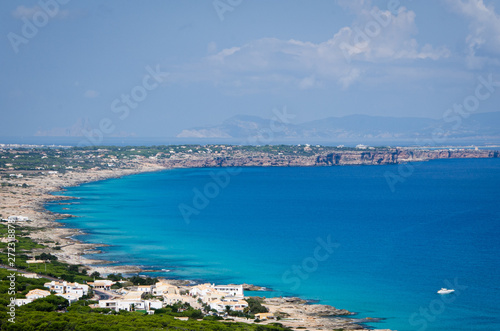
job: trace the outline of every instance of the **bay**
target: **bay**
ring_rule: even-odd
[[[224,283],[250,283],[270,287],[275,295],[294,295],[357,312],[359,317],[380,317],[385,319],[370,326],[403,330],[490,330],[500,328],[500,310],[497,300],[500,294],[500,210],[500,159],[461,159],[457,160],[441,160],[403,165],[371,166],[259,168],[226,169],[222,168],[180,169],[136,175],[85,184],[67,189],[63,194],[79,198],[69,205],[48,204],[50,211],[69,213],[79,217],[63,220],[68,226],[81,229],[88,234],[77,239],[107,245],[99,257],[120,264],[131,264],[164,271],[151,275]],[[456,293],[443,297],[435,292],[442,287],[454,287]]]

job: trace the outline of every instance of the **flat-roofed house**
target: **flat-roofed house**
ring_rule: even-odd
[[[8,221],[13,222],[19,222],[28,221],[29,219],[28,217],[24,216],[16,215],[12,215],[7,218]]]
[[[117,299],[112,300],[99,300],[99,308],[107,308],[115,310],[117,312],[121,310],[131,311],[136,310],[143,310],[150,311],[153,309],[158,309],[162,308],[163,304],[160,300],[137,300]]]
[[[193,296],[198,296],[203,302],[208,303],[227,297],[231,297],[239,299],[243,299],[243,289],[242,285],[218,285],[216,286],[212,284],[200,284],[192,287],[189,293]]]
[[[168,294],[168,293],[163,295],[163,302],[167,305],[171,305],[175,304],[179,302],[185,302],[185,297],[177,294]]]
[[[262,320],[274,319],[276,317],[272,314],[274,313],[256,313],[255,316],[255,318]]]
[[[57,281],[51,281],[53,282],[48,282],[44,284],[44,287],[48,288],[49,290],[54,292],[57,293],[65,293],[65,284]]]
[[[77,295],[79,294],[71,293],[58,293],[56,295],[64,298],[69,301],[70,304],[74,302],[78,301],[81,296]]]
[[[224,293],[229,296],[237,297],[242,298],[244,297],[243,286],[241,285],[237,285],[231,284],[229,285],[218,285],[214,286],[215,289],[220,292]]]
[[[35,289],[28,292],[25,299],[17,299],[15,300],[15,304],[19,306],[27,304],[32,302],[37,299],[46,297],[52,294],[48,291],[39,289]]]
[[[79,295],[79,297],[82,297],[83,295],[87,295],[89,290],[89,286],[85,284],[80,284],[75,282],[73,283],[53,281],[44,284],[44,287],[48,288],[49,290],[59,294],[71,293]]]
[[[210,308],[216,310],[220,313],[225,311],[227,306],[229,306],[231,310],[236,311],[242,311],[245,309],[244,308],[248,307],[248,303],[246,301],[238,299],[223,299],[221,300],[216,300],[212,302],[210,302]]]
[[[201,284],[192,287],[189,292],[190,295],[199,297],[203,302],[208,303],[212,301],[220,299],[228,294],[219,291],[214,288],[214,285],[210,284]]]
[[[15,299],[15,304],[16,306],[20,306],[33,302],[33,299],[23,298],[19,298],[21,299]]]
[[[126,293],[123,298],[125,300],[141,300],[142,294],[145,292],[135,291],[131,291],[127,293]]]
[[[35,300],[37,299],[46,297],[50,295],[51,294],[50,291],[43,290],[39,289],[35,289],[30,291],[26,294],[26,298],[29,299]]]
[[[140,285],[142,286],[137,286],[137,291],[139,291],[143,293],[151,293],[152,291],[152,285]]]
[[[27,278],[35,279],[39,279],[41,277],[38,274],[34,273],[18,273],[18,277],[19,276]]]
[[[178,295],[180,294],[180,288],[167,282],[163,281],[159,281],[153,286],[152,291],[153,295],[163,295],[167,294]]]
[[[90,282],[86,283],[92,286],[92,287],[96,289],[109,290],[112,288],[110,287],[116,283],[110,280],[97,280],[93,282]]]

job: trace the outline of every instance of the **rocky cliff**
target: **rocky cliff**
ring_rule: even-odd
[[[454,150],[423,150],[401,149],[382,151],[344,152],[332,153],[317,156],[316,165],[368,165],[395,164],[407,162],[425,161],[435,159],[447,159],[470,158],[498,158],[500,152],[496,151]]]
[[[347,165],[374,165],[395,164],[409,162],[415,162],[439,159],[480,158],[496,158],[500,157],[499,151],[475,150],[423,150],[399,148],[397,149],[392,149],[368,151],[359,151],[353,150],[314,154],[309,156],[299,155],[282,155],[271,153],[260,152],[248,153],[238,153],[224,156],[206,155],[192,155],[181,157],[172,157],[163,161],[163,165],[167,167],[175,168],[218,167],[240,167],[263,166],[324,166]]]

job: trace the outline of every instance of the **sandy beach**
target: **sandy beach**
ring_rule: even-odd
[[[57,256],[60,261],[70,264],[77,264],[85,266],[89,273],[96,271],[103,275],[114,273],[130,274],[140,272],[140,268],[136,266],[107,266],[111,262],[118,262],[90,258],[83,255],[98,254],[100,245],[86,243],[75,240],[73,236],[84,233],[78,229],[67,228],[58,220],[74,216],[67,214],[57,214],[49,211],[43,206],[48,202],[57,200],[62,204],[72,197],[59,196],[52,194],[67,187],[112,178],[147,172],[159,171],[171,168],[163,164],[152,160],[143,159],[128,163],[127,168],[98,169],[82,171],[69,171],[63,174],[34,174],[24,171],[21,178],[13,177],[9,182],[14,185],[0,187],[0,212],[3,219],[12,215],[27,216],[29,221],[16,223],[30,230],[29,238],[50,248],[31,252],[33,256],[46,252]],[[263,304],[268,307],[270,312],[284,317],[278,322],[295,329],[323,330],[339,328],[353,330],[367,330],[356,323],[361,323],[366,321],[353,319],[350,312],[325,305],[311,305],[302,299],[294,298],[269,298]],[[235,317],[235,321],[252,323],[253,321]],[[267,320],[264,324],[276,322],[276,320]],[[61,246],[60,250],[52,249],[56,246]]]
[[[80,230],[65,227],[63,223],[57,221],[74,215],[66,214],[56,214],[45,209],[44,204],[51,201],[69,199],[69,197],[55,195],[51,193],[60,191],[66,187],[74,186],[79,184],[140,173],[164,170],[166,168],[154,162],[143,161],[134,163],[127,169],[120,169],[116,168],[103,170],[76,171],[53,175],[48,174],[32,176],[26,174],[21,178],[14,177],[9,181],[15,185],[2,187],[0,193],[0,212],[3,219],[13,215],[26,216],[30,220],[26,222],[18,222],[17,224],[31,229],[29,236],[34,240],[49,247],[55,247],[57,242],[62,250],[51,250],[51,254],[55,255],[63,262],[71,264],[79,264],[87,266],[90,272],[97,271],[102,274],[117,273],[131,273],[140,271],[140,268],[131,266],[114,267],[94,266],[111,262],[98,259],[91,259],[82,256],[88,254],[97,253],[100,245],[85,243],[75,240],[73,236],[84,233]],[[35,256],[43,251],[32,252]],[[23,183],[29,187],[22,187]]]

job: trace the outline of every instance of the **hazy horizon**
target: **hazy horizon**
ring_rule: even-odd
[[[4,137],[65,136],[81,121],[86,121],[85,130],[98,130],[103,137],[170,138],[194,127],[217,126],[237,114],[272,119],[274,110],[287,108],[291,125],[358,114],[373,116],[429,118],[453,124],[453,128],[467,125],[471,115],[499,111],[500,22],[499,9],[492,0],[380,1],[263,1],[147,2],[89,1],[83,2],[57,0],[5,2],[0,4],[3,40],[0,46],[2,76],[0,94],[0,103]]]

